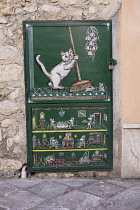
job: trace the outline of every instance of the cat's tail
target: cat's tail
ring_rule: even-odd
[[[51,76],[47,71],[43,63],[39,60],[40,56],[41,55],[37,55],[36,58],[37,63],[40,65],[41,69],[46,76],[50,79],[51,79]]]

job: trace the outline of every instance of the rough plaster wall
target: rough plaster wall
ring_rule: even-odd
[[[126,0],[121,3],[122,5],[120,19],[120,27],[121,33],[120,40],[121,46],[120,50],[121,64],[121,72],[120,76],[121,80],[121,113],[122,135],[122,169],[121,167],[122,178],[140,178],[140,110],[139,112],[140,102],[139,85],[140,71],[139,67],[140,65],[140,61],[139,57],[140,53],[140,12],[139,14],[140,0]]]
[[[0,122],[1,120],[0,129],[0,177],[12,177],[16,175],[18,176],[17,172],[26,161],[26,136],[25,117],[24,72],[23,38],[23,31],[22,24],[23,20],[82,20],[109,19],[113,17],[120,7],[121,1],[119,0],[66,0],[19,0],[0,0],[0,11],[1,9],[0,18],[0,72],[1,76],[0,85]],[[118,162],[118,143],[115,143],[115,159],[116,157],[115,166],[115,170],[119,171]],[[98,176],[107,176],[110,172],[98,172]],[[77,176],[85,176],[86,172],[80,172]],[[89,172],[87,176],[95,176],[95,172]],[[118,18],[114,17],[114,23],[118,25]],[[66,177],[74,176],[72,174],[66,173]],[[114,36],[118,38],[117,29]],[[117,130],[119,124],[115,124],[115,129]],[[118,54],[118,51],[115,51],[116,46],[113,53]],[[117,117],[116,113],[113,117]],[[52,174],[47,175],[52,177]]]

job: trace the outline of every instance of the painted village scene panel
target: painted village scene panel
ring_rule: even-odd
[[[81,106],[79,107],[50,107],[40,108],[38,107],[32,108],[32,141],[33,161],[33,165],[36,167],[40,166],[45,167],[56,167],[76,166],[89,165],[87,166],[100,165],[107,165],[108,149],[108,136],[109,138],[108,129],[108,106]]]
[[[107,27],[110,25],[100,26],[94,26],[83,26],[47,27],[43,27],[39,28],[35,27],[31,30],[29,30],[29,41],[33,43],[30,46],[31,60],[29,64],[31,68],[30,77],[30,86],[31,92],[30,97],[32,101],[39,101],[62,100],[83,100],[102,99],[106,99],[110,98],[110,79],[107,73],[108,69],[109,58],[108,47],[108,40]]]

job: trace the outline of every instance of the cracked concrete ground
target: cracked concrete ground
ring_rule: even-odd
[[[140,210],[140,179],[125,179],[103,180],[74,178],[70,179],[43,179],[29,178],[27,179],[0,179],[0,210],[15,210],[19,209],[46,210]]]

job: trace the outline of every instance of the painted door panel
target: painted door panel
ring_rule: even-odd
[[[113,140],[112,129],[112,76],[108,66],[112,58],[111,49],[112,45],[111,38],[111,21],[24,21],[24,27],[25,49],[25,75],[26,97],[27,121],[27,135],[28,157],[28,172],[47,171],[64,171],[87,170],[111,170],[113,161],[112,154],[112,144]]]

